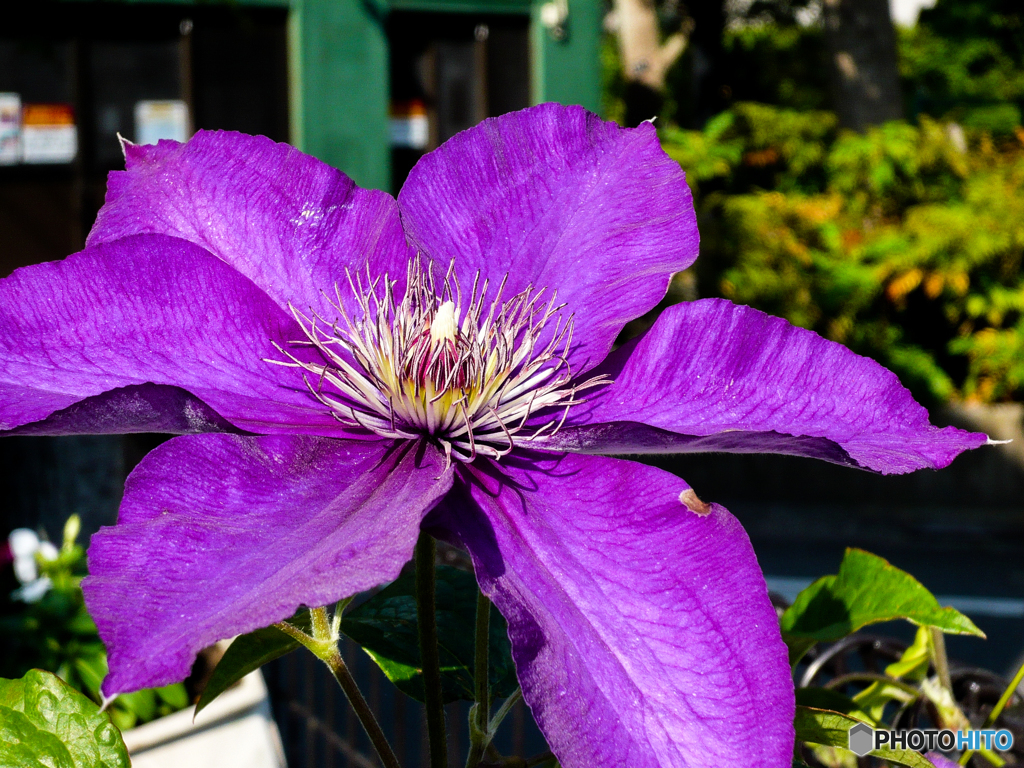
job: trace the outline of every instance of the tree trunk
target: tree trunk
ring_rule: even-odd
[[[905,116],[898,72],[895,31],[891,20],[888,0],[825,0],[823,9],[826,38],[830,56],[833,105],[842,126],[858,130]]]

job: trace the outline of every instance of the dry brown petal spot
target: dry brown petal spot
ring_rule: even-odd
[[[680,494],[679,498],[680,502],[692,512],[702,517],[707,516],[711,511],[711,505],[702,501],[692,489],[687,489]]]

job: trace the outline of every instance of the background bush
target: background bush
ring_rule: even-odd
[[[821,24],[800,24],[815,0],[756,0],[741,18],[734,17],[721,33],[728,109],[704,121],[697,113],[694,51],[685,53],[667,79],[669,92],[657,123],[665,149],[686,171],[695,195],[702,238],[701,255],[693,273],[679,277],[669,300],[718,295],[780,315],[874,358],[896,371],[918,397],[933,403],[953,398],[988,402],[1024,399],[1024,283],[1021,278],[1024,226],[1024,6],[1017,0],[943,0],[922,12],[916,28],[898,30],[899,63],[908,119],[873,128],[862,134],[839,130],[830,106],[827,53]],[[623,82],[613,37],[604,50],[607,116],[622,120]]]
[[[686,170],[697,201],[702,237],[697,293],[721,296],[777,314],[879,360],[896,371],[917,394],[935,400],[959,397],[990,402],[1024,396],[1024,282],[1019,275],[1024,248],[1024,131],[1002,137],[921,116],[917,125],[896,121],[860,134],[836,131],[836,119],[830,112],[791,110],[745,102],[710,120],[703,131],[663,130],[663,147]]]

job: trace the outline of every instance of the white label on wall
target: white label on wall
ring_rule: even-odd
[[[429,135],[429,127],[428,118],[424,115],[399,118],[394,117],[390,118],[391,146],[421,149],[427,147]]]
[[[24,163],[36,164],[69,163],[73,161],[77,153],[77,130],[74,120],[73,108],[68,104],[25,104],[22,109],[22,159]]]
[[[168,139],[184,143],[188,138],[188,109],[184,101],[176,100],[149,100],[136,102],[134,109],[135,129],[135,142],[139,144],[155,144],[162,139]]]
[[[6,165],[18,163],[21,159],[21,101],[18,93],[0,93],[0,165]]]

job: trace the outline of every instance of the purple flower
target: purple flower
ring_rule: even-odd
[[[421,527],[470,551],[481,587],[506,617],[523,694],[565,768],[728,765],[789,766],[792,750],[793,689],[784,646],[754,553],[741,526],[722,506],[701,502],[684,481],[659,469],[599,454],[717,451],[789,453],[887,473],[942,466],[986,436],[934,427],[892,373],[832,342],[751,309],[714,299],[671,306],[643,338],[611,352],[623,324],[656,306],[673,274],[694,262],[699,237],[683,171],[661,151],[651,125],[625,131],[580,109],[549,104],[486,121],[421,159],[396,199],[357,187],[343,174],[285,145],[231,133],[199,133],[185,145],[126,146],[127,171],[111,174],[107,199],[83,251],[60,262],[24,268],[0,283],[0,428],[16,435],[164,431],[180,435],[149,454],[128,479],[118,525],[93,536],[85,595],[110,655],[107,695],[181,680],[202,647],[389,581],[410,557]]]

